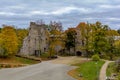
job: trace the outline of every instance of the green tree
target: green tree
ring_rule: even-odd
[[[117,56],[120,56],[120,40],[118,40],[114,42],[115,50],[115,54],[116,52]]]
[[[0,32],[1,34],[1,29],[3,28],[0,28]]]
[[[107,53],[106,51],[107,54],[110,58],[110,60],[113,60],[113,57],[116,53],[115,49],[116,51],[115,47],[114,42],[115,44],[115,37],[119,35],[119,34],[116,30],[112,30],[110,29],[105,33],[107,34],[107,38],[108,42],[109,43],[107,49]]]
[[[94,53],[98,54],[102,54],[100,53],[104,52],[108,45],[106,44],[108,43],[106,39],[106,26],[101,24],[100,22],[96,22],[96,23],[91,25],[92,29],[92,37],[91,35],[92,39],[91,43],[92,41],[92,46]]]
[[[76,35],[77,34],[75,28],[70,28],[64,33],[66,33],[65,46],[67,49],[68,51],[69,49],[69,55],[70,53],[70,49],[73,48],[74,48],[74,53],[75,51],[75,47],[76,41],[75,43]]]
[[[119,29],[117,31],[120,35],[120,29]]]

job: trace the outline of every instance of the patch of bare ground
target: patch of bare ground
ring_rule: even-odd
[[[80,78],[78,74],[80,74],[75,70],[77,69],[72,69],[74,70],[70,70],[68,73],[68,75],[69,75],[78,80],[84,80],[81,76]]]
[[[13,63],[11,64],[15,63],[13,64],[18,64],[22,63],[13,58],[0,58],[0,63],[11,63],[9,64]]]
[[[70,65],[84,62],[89,60],[89,59],[75,56],[71,56],[73,57],[59,57],[58,59],[52,60],[52,63],[59,64],[65,64]]]

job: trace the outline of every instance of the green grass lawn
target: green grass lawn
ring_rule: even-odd
[[[82,80],[97,80],[98,76],[99,78],[99,73],[101,68],[104,63],[104,61],[97,61],[99,62],[92,61],[88,61],[90,62],[86,62],[81,64],[78,64],[74,65],[79,67],[76,69],[77,73],[81,74],[82,74]],[[77,75],[78,75],[79,74],[77,74]]]
[[[113,62],[109,64],[107,70],[106,69],[106,74],[107,76],[111,76],[111,74],[115,72],[114,68],[115,70],[115,63]]]
[[[37,61],[36,61],[28,59],[17,57],[15,57],[15,60],[23,64],[35,64],[39,62]]]

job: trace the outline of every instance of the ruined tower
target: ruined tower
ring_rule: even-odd
[[[24,39],[22,48],[21,49],[19,54],[22,55],[31,55],[40,56],[40,54],[46,52],[48,49],[48,35],[46,33],[47,29],[46,29],[44,24],[38,24],[34,22],[30,22],[30,25],[29,32],[28,36]]]

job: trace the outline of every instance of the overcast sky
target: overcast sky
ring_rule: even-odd
[[[42,19],[47,23],[51,21],[51,20],[56,21],[61,21],[63,25],[64,29],[66,29],[69,27],[74,27],[78,25],[80,21],[81,22],[87,22],[93,23],[97,21],[99,21],[110,26],[112,29],[116,29],[120,28],[120,0],[0,0],[0,23],[1,27],[3,25],[1,24],[14,25],[20,28],[26,28],[29,26],[29,22],[32,21],[34,21]]]

